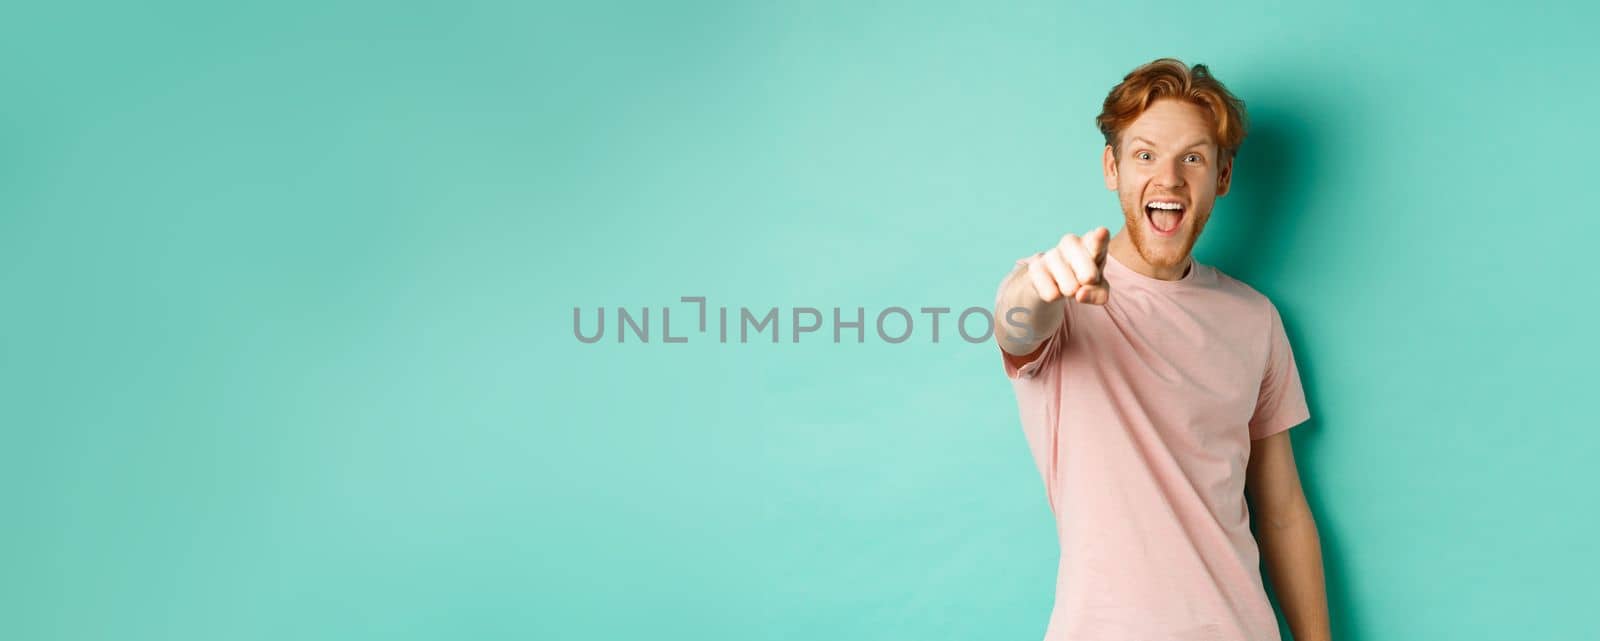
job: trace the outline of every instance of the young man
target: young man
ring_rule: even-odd
[[[1061,545],[1055,602],[1045,639],[1065,641],[1280,641],[1277,625],[1258,567],[1263,555],[1295,641],[1326,641],[1330,637],[1319,537],[1302,489],[1287,430],[1310,418],[1297,369],[1277,308],[1258,291],[1190,257],[1215,203],[1229,188],[1233,158],[1245,135],[1244,105],[1201,66],[1162,58],[1133,70],[1108,95],[1097,122],[1106,139],[1102,162],[1107,188],[1117,192],[1125,221],[1114,238],[1101,226],[1080,237],[1068,233],[1054,247],[1020,260],[999,287],[996,308],[1004,369],[1013,385],[1026,438],[1045,485]],[[1260,546],[1249,530],[1252,505],[1260,534]]]

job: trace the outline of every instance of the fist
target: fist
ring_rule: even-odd
[[[1102,277],[1107,252],[1109,232],[1106,227],[1098,227],[1081,237],[1070,233],[1063,236],[1057,245],[1026,260],[1028,277],[1039,297],[1047,303],[1062,297],[1069,297],[1081,303],[1103,305],[1109,300],[1109,285]]]

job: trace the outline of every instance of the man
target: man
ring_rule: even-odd
[[[1055,604],[1044,638],[1065,641],[1279,641],[1279,631],[1258,567],[1263,556],[1295,641],[1325,641],[1330,638],[1319,537],[1300,484],[1288,430],[1310,418],[1297,368],[1276,306],[1254,289],[1190,257],[1217,198],[1228,192],[1234,155],[1245,137],[1244,105],[1202,66],[1162,58],[1133,70],[1107,96],[1097,122],[1106,139],[1102,162],[1107,188],[1117,192],[1125,221],[1114,238],[1101,226],[1080,237],[1069,233],[1050,249],[1020,260],[998,289],[996,308],[1004,369],[1012,381],[1026,438],[1044,482],[1061,544]],[[1259,549],[1248,522],[1253,508],[1260,534]]]

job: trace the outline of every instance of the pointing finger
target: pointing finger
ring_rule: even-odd
[[[1085,244],[1094,258],[1097,264],[1103,264],[1108,247],[1109,231],[1107,228],[1102,226],[1088,232],[1085,236]]]

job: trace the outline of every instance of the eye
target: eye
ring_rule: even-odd
[[[1149,152],[1141,151],[1135,154],[1136,158],[1143,160],[1148,160],[1151,158],[1151,154]]]
[[[1198,163],[1203,161],[1203,158],[1198,154],[1189,154],[1185,159],[1189,161]]]

